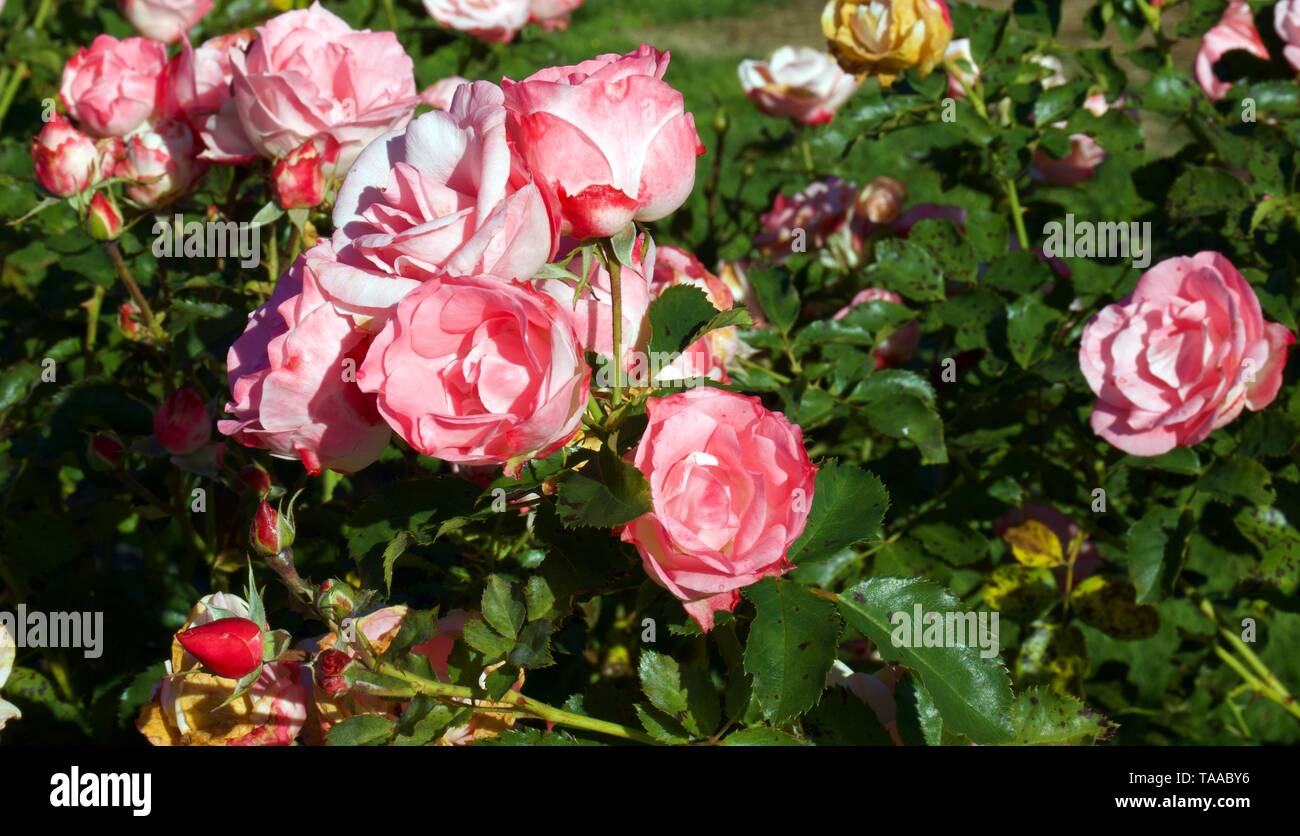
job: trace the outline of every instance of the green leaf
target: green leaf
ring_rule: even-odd
[[[832,460],[822,466],[816,477],[812,504],[804,530],[787,552],[787,558],[791,563],[811,562],[828,558],[853,543],[880,536],[880,527],[889,502],[889,495],[882,483],[873,473]]]
[[[1184,528],[1175,536],[1171,536],[1180,519],[1176,509],[1155,506],[1129,528],[1126,539],[1130,578],[1134,585],[1137,602],[1141,604],[1157,603],[1171,592],[1181,570],[1185,543],[1190,532]],[[1191,515],[1186,520],[1191,523]]]
[[[685,350],[719,313],[702,290],[692,285],[676,285],[667,288],[650,304],[648,316],[650,331],[649,350],[651,354],[658,353],[669,354]]]
[[[1026,369],[1045,358],[1049,352],[1051,339],[1063,315],[1046,304],[1036,295],[1026,295],[1009,304],[1007,310],[1007,341],[1013,358],[1022,369]]]
[[[810,745],[805,741],[801,740],[785,732],[768,727],[757,726],[736,731],[729,735],[722,741],[724,745],[731,746],[805,746]]]
[[[393,738],[397,727],[396,722],[386,717],[366,714],[347,718],[331,726],[326,736],[327,744],[331,746],[366,746],[383,745]]]
[[[759,305],[766,316],[768,322],[783,334],[788,333],[798,319],[801,309],[801,300],[787,272],[778,268],[762,267],[749,270],[747,274]]]
[[[555,603],[555,598],[546,580],[540,576],[533,576],[528,581],[525,587],[525,598],[528,616],[531,621],[546,617],[551,611]]]
[[[472,647],[481,652],[491,660],[503,658],[513,649],[515,643],[513,638],[502,636],[494,630],[484,621],[478,618],[473,618],[465,623],[463,633],[465,641]]]
[[[559,516],[566,527],[585,526],[609,528],[631,521],[652,509],[649,485],[644,476],[636,467],[623,461],[606,448],[590,458],[584,467],[569,474],[561,481],[557,503]]]
[[[1180,174],[1169,189],[1167,200],[1168,211],[1175,219],[1186,220],[1227,212],[1234,214],[1244,210],[1252,201],[1249,187],[1240,178],[1224,169],[1203,167],[1191,167]]]
[[[967,565],[989,558],[989,542],[984,536],[966,526],[960,527],[944,523],[929,523],[917,526],[912,530],[912,535],[924,545],[926,550],[948,563],[957,566]]]
[[[416,540],[415,536],[409,531],[400,531],[383,551],[382,561],[384,580],[387,591],[391,596],[393,570],[396,562]]]
[[[1271,506],[1276,496],[1270,488],[1272,476],[1264,465],[1255,460],[1240,456],[1218,459],[1201,478],[1198,484],[1199,489],[1213,496],[1217,500],[1233,506],[1242,502],[1259,506]]]
[[[537,620],[529,623],[520,633],[516,643],[509,653],[507,658],[513,664],[519,667],[531,669],[547,667],[555,663],[550,650],[551,623],[546,620]]]
[[[889,238],[878,242],[875,252],[876,260],[867,269],[868,280],[897,292],[906,298],[921,301],[935,301],[944,299],[944,285],[942,271],[932,254],[920,245],[909,240]]]
[[[642,689],[655,707],[671,716],[683,715],[688,709],[688,699],[686,689],[682,686],[680,667],[672,657],[648,649],[641,652],[638,667],[638,673]]]
[[[1241,534],[1255,545],[1263,559],[1253,576],[1255,580],[1275,587],[1287,595],[1294,595],[1300,587],[1300,533],[1288,522],[1287,518],[1280,510],[1270,507],[1243,510],[1235,516],[1234,521]]]
[[[753,677],[753,689],[767,719],[780,723],[805,712],[816,704],[826,685],[826,675],[836,657],[842,621],[833,602],[796,583],[776,578],[766,578],[744,589],[744,596],[756,606],[757,614],[750,630],[744,657],[745,670]]]
[[[1011,723],[1014,730],[1013,742],[1017,745],[1088,745],[1109,739],[1118,730],[1116,726],[1074,697],[1036,687],[1019,694],[1011,707]]]
[[[504,577],[495,574],[488,577],[482,597],[482,612],[485,619],[497,632],[506,637],[514,638],[524,623],[526,615],[526,606],[516,588]]]
[[[409,702],[397,724],[394,744],[401,746],[419,746],[428,744],[452,721],[454,714],[452,709],[426,694],[417,694]]]
[[[922,464],[942,464],[948,461],[943,432],[943,422],[935,408],[914,395],[902,395],[891,400],[878,402],[867,407],[867,418],[872,427],[883,434],[899,439],[906,439],[915,444],[920,452]]]
[[[946,726],[978,743],[1007,742],[1012,733],[1009,716],[1011,701],[1010,678],[999,656],[983,658],[980,650],[970,646],[919,647],[917,642],[894,642],[895,625],[890,618],[895,614],[911,615],[918,604],[924,613],[960,613],[960,603],[940,587],[923,579],[871,578],[839,595],[840,609],[849,624],[860,631],[875,644],[885,659],[898,662],[917,672],[926,688],[932,696]]]

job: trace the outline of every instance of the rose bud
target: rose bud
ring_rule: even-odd
[[[240,617],[229,617],[210,622],[179,633],[177,639],[185,650],[197,659],[207,669],[219,676],[238,680],[257,669],[263,661],[263,634],[261,628],[252,620]]]
[[[30,151],[38,181],[45,190],[57,197],[66,198],[83,192],[95,184],[99,168],[99,153],[92,138],[73,127],[68,118],[56,113],[32,141]]]
[[[122,231],[124,222],[121,212],[112,200],[102,192],[96,192],[90,201],[86,221],[87,233],[96,241],[112,241],[119,237]]]
[[[352,661],[352,657],[341,651],[332,648],[321,651],[316,658],[316,671],[323,676],[330,677],[341,675]]]
[[[123,15],[141,35],[156,41],[167,43],[175,43],[199,22],[212,8],[214,0],[119,0],[119,8]]]
[[[126,188],[127,197],[142,207],[154,207],[186,192],[206,172],[206,164],[197,158],[200,151],[194,135],[189,127],[179,120],[170,120],[162,123],[152,130],[143,131],[132,136],[126,142],[124,160],[117,167],[116,176],[136,182]]]
[[[890,177],[879,176],[872,179],[859,195],[856,204],[856,211],[867,218],[871,223],[882,224],[891,223],[899,217],[901,209],[907,198],[907,190],[904,184]]]
[[[338,621],[352,614],[357,608],[358,591],[346,583],[335,579],[329,579],[321,583],[316,599],[316,607],[319,612]]]
[[[141,339],[144,335],[143,326],[139,309],[133,303],[125,302],[118,307],[118,326],[121,333],[126,339],[135,341]]]
[[[293,545],[295,535],[295,525],[291,514],[282,514],[270,505],[267,501],[263,500],[256,511],[250,530],[250,542],[254,551],[265,557],[273,556]]]
[[[87,457],[92,467],[97,470],[106,471],[115,470],[121,466],[125,453],[125,447],[121,440],[112,432],[100,432],[92,436],[88,445]]]
[[[326,165],[332,170],[339,154],[340,146],[332,137],[327,136],[323,139],[310,139],[279,160],[273,169],[273,186],[277,203],[284,209],[311,208],[320,204],[325,198],[327,184]]]
[[[237,479],[242,487],[240,490],[247,489],[264,498],[272,491],[272,483],[270,474],[258,464],[250,464],[240,469],[237,475]]]
[[[154,434],[165,450],[174,455],[185,456],[196,452],[208,442],[211,434],[211,419],[202,398],[193,389],[185,388],[177,391],[167,398],[155,413],[153,418]]]

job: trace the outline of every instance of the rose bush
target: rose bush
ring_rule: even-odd
[[[1300,93],[1295,2],[949,4],[938,0],[829,0],[822,11],[739,2],[452,0],[298,4],[121,2],[79,16],[70,5],[10,2],[1,16],[0,263],[0,609],[103,610],[114,645],[98,658],[16,644],[0,619],[3,741],[175,745],[829,744],[1297,744],[1300,395],[1292,347],[1300,327]],[[951,642],[899,637],[896,619],[917,611],[995,627]]]

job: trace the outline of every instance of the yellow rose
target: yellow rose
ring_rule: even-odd
[[[952,35],[951,21],[944,0],[874,0],[868,3],[857,0],[829,0],[822,14],[822,29],[829,42],[829,47],[843,69],[861,78],[871,75],[878,76],[882,85],[889,86],[897,76],[909,68],[918,67],[923,78],[942,62]]]

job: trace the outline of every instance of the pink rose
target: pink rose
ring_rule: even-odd
[[[387,131],[406,125],[418,101],[412,62],[392,32],[355,31],[345,22],[316,3],[308,9],[288,11],[260,25],[247,52],[231,51],[233,97],[208,126],[218,155],[230,159],[260,156],[277,160],[312,138],[328,134],[342,146],[336,172],[345,173],[363,147]]]
[[[93,140],[76,129],[66,117],[56,113],[33,140],[30,150],[38,182],[53,196],[65,198],[84,192],[100,179],[100,151]]]
[[[363,391],[377,393],[379,412],[410,445],[422,454],[461,464],[501,464],[513,459],[548,455],[573,437],[588,401],[589,371],[570,314],[550,297],[522,284],[487,275],[461,277],[447,275],[430,279],[402,299],[369,350],[357,379]]]
[[[462,85],[470,82],[466,79],[458,75],[454,75],[435,82],[420,93],[421,102],[439,110],[450,110],[455,92]]]
[[[876,369],[903,365],[909,360],[919,341],[920,335],[919,324],[913,319],[894,331],[877,344],[873,352]],[[904,301],[898,294],[885,289],[872,287],[858,292],[851,300],[849,305],[839,310],[834,316],[835,321],[843,319],[857,306],[873,301],[881,301],[901,305]]]
[[[424,0],[425,7],[431,16],[442,25],[471,35],[487,42],[508,43],[528,21],[529,9],[529,0]]]
[[[311,208],[323,202],[326,196],[327,182],[326,170],[336,162],[339,146],[328,136],[308,141],[277,162],[273,170],[272,183],[277,203],[284,209]]]
[[[63,69],[60,94],[68,113],[93,135],[102,137],[113,136],[123,137],[143,124],[153,113],[158,102],[160,81],[167,64],[166,47],[159,42],[137,37],[119,40],[109,35],[98,35],[89,48],[82,47]]]
[[[648,575],[682,601],[687,612],[706,632],[712,628],[715,611],[732,611],[739,600],[739,590],[767,576],[779,576],[793,567],[785,558],[789,547],[802,532],[812,503],[816,470],[803,448],[801,429],[778,412],[769,411],[756,399],[707,386],[647,401],[648,426],[636,450],[635,464],[649,480],[654,509],[626,525],[621,538],[636,545]]]
[[[170,60],[164,82],[160,109],[163,116],[186,120],[196,131],[203,132],[210,117],[217,113],[231,97],[231,82],[233,73],[231,52],[245,50],[253,38],[251,30],[242,30],[238,32],[210,39],[197,48],[191,47],[188,38],[182,39],[180,51]]]
[[[1201,252],[1195,256],[1166,259],[1145,272],[1131,296],[1098,312],[1083,332],[1079,355],[1081,369],[1098,399],[1091,417],[1092,429],[1114,446],[1135,456],[1156,456],[1179,446],[1193,446],[1235,418],[1244,407],[1256,412],[1271,403],[1280,388],[1287,349],[1296,339],[1283,325],[1264,321],[1255,291],[1225,257],[1215,252]]]
[[[267,449],[276,457],[300,459],[312,475],[326,469],[347,473],[358,471],[376,460],[390,439],[390,431],[377,412],[374,396],[365,394],[356,386],[357,373],[370,343],[370,334],[353,326],[349,318],[338,313],[321,293],[318,276],[321,265],[330,263],[334,256],[327,242],[319,243],[296,260],[280,279],[270,300],[252,313],[244,333],[232,344],[227,358],[232,398],[225,409],[233,418],[219,421],[218,430],[247,446]]]
[[[134,134],[125,142],[125,158],[116,168],[115,176],[135,182],[126,187],[126,194],[133,202],[142,207],[151,208],[185,193],[206,171],[207,164],[198,159],[199,150],[194,134],[184,122],[169,119],[149,129]]]
[[[119,0],[119,7],[123,15],[141,35],[156,41],[171,43],[178,41],[210,11],[214,0]]]
[[[582,5],[585,0],[530,0],[529,7],[529,21],[536,24],[545,31],[555,31],[567,29],[569,24],[572,12]]]
[[[612,326],[613,318],[611,277],[600,258],[592,258],[583,295],[575,300],[576,283],[571,280],[548,279],[535,282],[538,288],[552,297],[572,315],[582,347],[607,361],[613,358]],[[620,339],[625,369],[632,367],[638,359],[632,354],[646,349],[650,336],[647,315],[651,299],[650,277],[654,272],[657,249],[647,237],[642,236],[633,248],[632,265],[623,265],[620,272],[622,319]],[[569,270],[581,274],[582,258],[575,257],[569,264]],[[565,244],[576,244],[571,239]]]
[[[793,253],[819,249],[825,246],[830,238],[843,229],[859,194],[855,184],[837,177],[831,176],[813,182],[793,196],[778,194],[771,209],[759,218],[761,230],[754,238],[754,245],[772,260],[781,263]]]
[[[1300,72],[1300,0],[1280,0],[1274,8],[1274,21],[1276,33],[1286,44],[1283,49],[1284,57],[1296,70]]]
[[[212,422],[202,398],[194,389],[184,388],[172,393],[155,412],[153,418],[154,435],[162,447],[169,453],[179,456],[186,456],[196,452],[206,445],[211,435]]]
[[[1217,101],[1225,96],[1233,82],[1221,80],[1214,71],[1214,65],[1229,51],[1244,50],[1263,60],[1269,60],[1269,54],[1255,26],[1251,7],[1243,0],[1232,0],[1224,12],[1218,24],[1205,33],[1195,60],[1195,74],[1197,81],[1210,99]]]
[[[831,121],[839,107],[850,97],[858,86],[854,77],[844,72],[833,57],[825,52],[807,47],[783,46],[775,51],[767,61],[745,60],[739,65],[738,72],[745,95],[765,114],[779,118],[784,117],[805,125],[818,125]]]
[[[404,130],[391,133],[362,152],[340,189],[333,211],[334,239],[340,262],[321,275],[324,288],[343,309],[371,315],[385,311],[420,283],[442,271],[455,275],[489,274],[511,279],[528,279],[554,254],[556,230],[541,190],[531,182],[507,142],[501,90],[487,81],[460,86],[449,111],[425,113]]]
[[[612,236],[634,220],[654,221],[674,212],[690,195],[695,179],[695,157],[703,153],[691,114],[685,112],[683,95],[662,81],[670,55],[644,45],[625,56],[603,55],[577,65],[544,69],[519,82],[502,79],[511,137],[533,174],[556,194],[563,220],[562,231],[580,239]]]

